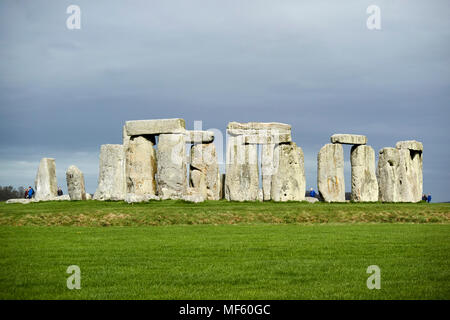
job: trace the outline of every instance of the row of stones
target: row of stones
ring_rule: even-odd
[[[363,136],[351,135],[332,135],[331,140],[332,144],[328,144],[321,148],[318,155],[318,171],[317,180],[319,192],[325,201],[332,202],[345,202],[344,157],[342,144],[353,144],[351,151],[351,197],[353,201],[368,202],[376,201],[391,202],[417,202],[421,200],[423,188],[422,156],[423,146],[419,141],[402,141],[397,143],[395,148],[383,148],[379,153],[378,167],[375,171],[375,153],[372,147],[365,145],[368,139]]]
[[[169,199],[181,199],[199,201],[220,199],[220,177],[215,145],[213,144],[214,134],[209,131],[189,131],[185,129],[185,123],[183,119],[163,119],[159,120],[149,120],[127,121],[123,129],[123,145],[102,145],[100,155],[100,165],[99,184],[93,199],[100,200],[126,200],[130,202],[145,200],[154,198]],[[187,162],[185,155],[187,143],[193,144],[190,151],[190,158]],[[189,187],[186,178],[186,169],[189,162]],[[155,151],[156,135],[158,139],[158,143]]]

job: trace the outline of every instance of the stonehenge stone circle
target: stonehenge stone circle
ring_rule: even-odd
[[[318,154],[317,182],[319,193],[326,202],[345,202],[345,191],[344,168],[344,159],[343,148],[341,144],[327,144],[321,148]]]
[[[184,134],[186,130],[185,129],[185,123],[184,119],[176,119],[166,119],[146,120],[142,120],[126,121],[125,127],[126,127],[127,136],[142,135],[167,134],[172,134],[177,133]]]
[[[375,153],[372,147],[365,145],[354,145],[351,150],[351,200],[358,202],[374,202],[378,201],[378,185],[375,167]]]
[[[107,144],[101,146],[100,155],[98,187],[94,195],[94,200],[124,200],[126,192],[125,169],[124,149],[122,145]]]
[[[331,136],[331,143],[347,144],[356,145],[363,145],[367,144],[367,137],[363,135],[345,134],[335,134]]]
[[[305,200],[305,191],[306,187],[304,167],[304,157],[302,149],[292,142],[288,144],[280,144],[275,147],[274,158],[274,162],[277,168],[272,176],[271,195],[271,199],[275,201],[301,201]]]
[[[82,172],[77,166],[71,165],[66,172],[66,179],[67,183],[68,193],[70,197],[70,200],[86,200],[86,196],[84,176]]]
[[[55,160],[50,158],[41,159],[35,182],[35,199],[10,199],[6,203],[25,203],[54,200],[124,200],[129,203],[146,202],[152,200],[181,199],[191,202],[225,199],[232,201],[300,201],[317,202],[317,198],[305,197],[306,182],[303,150],[292,141],[291,125],[277,122],[230,122],[227,127],[227,136],[225,174],[220,173],[213,131],[187,130],[183,118],[126,121],[122,129],[122,145],[104,144],[100,149],[98,185],[94,196],[86,193],[83,174],[74,164],[66,170],[68,195],[57,197],[57,186]],[[317,156],[317,185],[320,197],[327,202],[345,202],[345,189],[343,144],[352,145],[350,157],[351,163],[351,200],[358,202],[420,202],[423,190],[423,144],[417,140],[397,141],[395,148],[384,148],[380,150],[378,163],[375,167],[375,153],[372,147],[367,145],[367,137],[363,135],[347,134],[333,134],[330,138],[331,143],[322,147]]]
[[[147,194],[156,195],[156,183],[155,176],[157,167],[156,160],[156,152],[153,146],[155,143],[154,137],[140,136],[132,136],[126,147],[126,175],[127,193],[133,193],[137,195],[143,195]]]
[[[35,181],[35,188],[36,186],[35,195],[35,200],[51,200],[57,197],[57,183],[56,172],[55,159],[51,158],[42,158],[40,162]]]
[[[159,134],[157,153],[157,187],[158,195],[165,199],[181,199],[186,192],[187,188],[186,154],[185,135],[183,134]]]
[[[206,144],[196,144],[191,147],[190,176],[190,186],[199,190],[202,195],[206,192],[206,199],[211,200],[220,200],[220,175],[215,145],[211,142]]]

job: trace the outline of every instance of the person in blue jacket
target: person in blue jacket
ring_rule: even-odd
[[[30,185],[28,192],[28,198],[31,199],[34,194],[34,191],[32,187]]]
[[[310,197],[315,197],[316,196],[316,192],[315,191],[311,186],[310,191]]]
[[[430,203],[432,198],[431,195],[432,194],[428,194],[427,198],[427,202]]]

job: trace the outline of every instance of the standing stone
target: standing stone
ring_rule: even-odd
[[[230,135],[228,141],[227,147],[226,164],[225,194],[226,200],[237,201],[254,201],[258,200],[259,182],[258,156],[257,151],[257,145],[247,144],[243,144],[243,137]]]
[[[157,167],[156,162],[156,152],[153,146],[155,142],[154,137],[133,136],[128,143],[128,147],[126,149],[126,173],[127,193],[130,193],[138,195],[156,195],[156,183],[155,176]]]
[[[181,199],[186,192],[187,186],[186,156],[185,141],[185,134],[161,134],[159,136],[157,152],[157,185],[158,195],[165,199]]]
[[[86,200],[85,184],[83,172],[77,167],[72,165],[66,170],[66,177],[68,192],[71,200]]]
[[[423,189],[423,162],[422,157],[423,147],[422,143],[415,141],[401,141],[396,144],[396,148],[400,151],[400,157],[401,171],[404,175],[400,187],[401,198],[403,202],[417,202],[421,201]]]
[[[56,172],[55,159],[51,158],[42,158],[38,169],[35,181],[36,192],[35,197],[36,200],[51,200],[57,197],[57,183]]]
[[[351,175],[352,191],[351,200],[358,202],[374,202],[378,201],[378,184],[375,169],[375,153],[372,147],[365,145],[354,145],[351,150]]]
[[[126,127],[124,125],[123,127],[122,134],[122,138],[124,150],[127,150],[128,146],[128,144],[130,140],[131,137],[127,135]]]
[[[272,200],[271,199],[272,176],[274,172],[274,156],[275,144],[263,144],[261,147],[261,168],[262,184],[263,200],[266,201]]]
[[[191,147],[190,176],[190,186],[203,192],[202,190],[206,190],[206,199],[211,200],[220,200],[220,179],[218,161],[214,143],[210,143],[206,144],[196,144]],[[201,184],[204,183],[204,186]]]
[[[98,186],[94,196],[94,200],[124,200],[126,193],[125,168],[125,164],[124,149],[122,145],[107,144],[101,146],[100,156],[99,175]]]
[[[317,174],[318,188],[320,194],[326,202],[345,202],[345,191],[344,168],[344,161],[343,148],[341,144],[327,144],[322,147],[318,154],[318,170]]]
[[[220,174],[220,194],[219,198],[222,199],[226,198],[225,197],[225,180],[226,175],[224,174]]]
[[[301,201],[305,200],[305,191],[306,187],[304,167],[304,156],[301,148],[297,147],[295,143],[291,142],[290,144],[280,144],[275,147],[274,156],[274,161],[276,168],[274,171],[272,178],[271,195],[272,200],[277,201]]]
[[[384,148],[379,151],[379,157],[377,169],[377,175],[379,190],[379,200],[383,202],[401,202],[400,190],[400,186],[401,176],[403,176],[403,172],[401,172],[400,153],[398,149],[392,148]]]

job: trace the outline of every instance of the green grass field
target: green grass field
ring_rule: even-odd
[[[0,299],[450,299],[450,204],[361,204],[249,203],[209,202],[199,204],[169,201],[130,205],[124,203],[87,201],[35,203],[26,205],[0,203]],[[69,290],[66,286],[68,265],[78,265],[81,269],[81,290]],[[368,265],[378,265],[381,269],[381,290],[369,290],[366,286]]]

